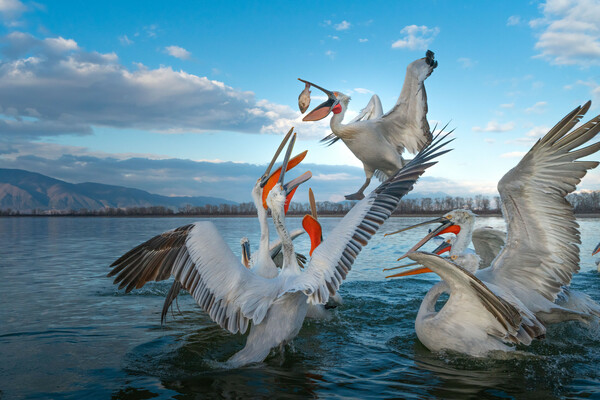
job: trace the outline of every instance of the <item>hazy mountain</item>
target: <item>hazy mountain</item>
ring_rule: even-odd
[[[238,204],[222,198],[200,196],[194,197],[171,197],[153,194],[142,190],[119,186],[115,186],[89,182],[77,184],[69,183],[40,174],[18,169],[0,169],[0,209],[8,209],[26,211],[34,209],[43,210],[78,210],[83,208],[93,210],[108,207],[116,208],[161,206],[177,208],[187,205],[196,206],[203,206],[207,204]]]

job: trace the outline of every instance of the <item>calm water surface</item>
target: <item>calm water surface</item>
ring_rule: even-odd
[[[423,398],[600,398],[600,326],[567,323],[549,328],[547,339],[501,359],[476,359],[455,354],[429,352],[417,340],[413,325],[421,299],[438,278],[424,275],[386,282],[382,268],[396,265],[394,260],[425,234],[427,227],[385,238],[380,234],[419,222],[427,218],[394,218],[388,221],[359,256],[340,292],[345,302],[329,321],[306,321],[296,340],[282,352],[273,352],[263,364],[227,371],[218,364],[243,347],[245,337],[227,333],[214,325],[187,294],[180,296],[179,308],[163,327],[160,323],[160,310],[171,281],[150,284],[129,294],[119,292],[106,275],[109,265],[127,250],[154,235],[197,219],[179,218],[38,218],[0,218],[0,398],[107,398],[130,399],[170,398]],[[599,240],[600,219],[582,219],[582,269],[571,285],[600,302],[600,277],[590,253]],[[239,238],[248,235],[255,250],[259,238],[256,218],[212,219],[235,253],[240,254]],[[477,224],[504,228],[501,218],[480,218]],[[322,220],[325,236],[340,219],[326,218]],[[297,251],[306,252],[309,245],[307,237],[297,240]],[[288,219],[291,228],[300,228],[300,219]]]

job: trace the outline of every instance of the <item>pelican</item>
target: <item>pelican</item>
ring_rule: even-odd
[[[282,168],[278,182],[269,193],[266,200],[271,209],[274,224],[282,242],[284,260],[281,272],[275,278],[267,279],[246,268],[235,256],[211,222],[202,221],[180,227],[157,236],[138,246],[114,262],[109,276],[117,275],[114,281],[129,290],[139,288],[149,281],[161,281],[173,275],[217,324],[232,333],[245,333],[251,324],[251,328],[244,348],[232,356],[227,362],[229,366],[236,367],[263,361],[272,348],[280,347],[294,338],[302,326],[308,304],[323,304],[336,293],[362,248],[396,208],[401,198],[412,189],[413,185],[425,170],[436,163],[433,159],[449,151],[440,149],[449,142],[440,143],[446,136],[434,141],[387,181],[382,184],[351,210],[316,249],[308,265],[304,270],[300,269],[293,254],[293,245],[285,226],[285,198],[298,185],[306,180],[306,174],[283,186],[283,179],[287,166]],[[284,160],[285,166],[295,140],[294,134]]]
[[[400,96],[395,106],[388,113],[383,114],[381,102],[377,95],[373,95],[370,101],[357,117],[347,124],[342,124],[350,100],[349,96],[339,92],[332,92],[310,82],[300,79],[304,84],[309,84],[323,91],[328,96],[328,100],[318,106],[303,118],[303,121],[316,121],[324,118],[331,112],[335,113],[330,122],[332,133],[323,140],[331,140],[330,145],[340,138],[363,164],[366,180],[362,186],[356,193],[344,197],[349,200],[359,200],[364,198],[364,191],[370,183],[372,175],[376,174],[382,181],[394,175],[406,162],[401,155],[405,148],[413,154],[418,152],[431,141],[432,135],[426,118],[427,110],[427,97],[424,85],[425,80],[437,66],[433,52],[427,51],[426,57],[417,60],[409,64]]]
[[[444,280],[428,291],[418,312],[415,328],[420,341],[432,351],[447,349],[482,357],[493,350],[510,350],[515,343],[528,344],[545,333],[545,324],[570,319],[587,320],[590,315],[563,307],[555,303],[579,268],[579,253],[580,235],[572,207],[565,199],[590,169],[595,168],[599,162],[579,160],[600,150],[600,142],[578,148],[596,136],[600,129],[600,115],[572,130],[592,104],[588,101],[584,106],[578,107],[566,116],[532,147],[519,163],[500,180],[498,187],[502,202],[502,213],[507,222],[508,232],[506,244],[489,267],[473,273],[460,266],[437,255],[415,251],[430,238],[454,226],[452,214],[440,219],[441,225],[408,251],[407,256],[440,276]],[[443,291],[450,291],[450,296],[446,304],[439,312],[435,311],[435,302]]]
[[[302,222],[302,226],[309,236],[311,244],[309,254],[311,257],[314,251],[323,241],[322,229],[318,219],[316,204],[313,191],[309,187],[309,202],[311,210],[311,214],[304,215]],[[322,319],[331,319],[332,314],[329,310],[337,307],[343,304],[342,298],[337,292],[332,297],[331,295],[326,304],[310,304],[307,313],[307,318]]]
[[[281,243],[278,239],[269,245],[269,230],[265,199],[267,194],[274,185],[278,178],[281,171],[281,166],[271,173],[271,170],[284,147],[293,133],[293,126],[284,137],[267,168],[261,177],[258,178],[251,192],[251,196],[255,206],[259,223],[261,235],[259,245],[258,252],[251,254],[249,240],[245,237],[241,239],[240,243],[242,247],[241,260],[244,266],[253,270],[257,274],[265,278],[272,278],[278,275],[279,270],[276,264],[276,258],[279,254],[281,247]],[[176,279],[170,289],[165,299],[161,316],[161,323],[163,323],[169,309],[181,290],[182,286],[180,281]],[[307,151],[304,151],[288,161],[286,168],[288,170],[296,166],[305,158]],[[292,233],[294,239],[304,232],[301,229]],[[293,190],[290,194],[290,200],[294,193]],[[299,255],[301,261],[303,256]]]
[[[432,238],[448,233],[457,235],[446,239],[432,253],[439,254],[448,250],[450,257],[471,254],[477,256],[477,266],[474,268],[468,267],[467,269],[473,272],[489,266],[505,244],[506,233],[502,231],[489,227],[485,227],[475,228],[475,220],[477,216],[472,211],[464,209],[456,209],[448,213],[442,217],[427,221],[401,229],[397,231],[385,234],[385,236],[396,234],[414,228],[432,223],[441,223],[439,227],[431,232],[414,247],[415,250],[423,245]],[[474,251],[467,247],[473,242]],[[470,262],[475,262],[475,258],[470,258]]]
[[[592,253],[592,256],[597,254],[600,250],[600,242],[595,248]],[[596,263],[597,269],[600,273],[600,260],[597,260]]]

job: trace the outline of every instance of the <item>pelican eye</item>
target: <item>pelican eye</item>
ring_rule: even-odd
[[[455,261],[458,257],[457,255],[453,255],[449,257],[452,259],[451,260]]]

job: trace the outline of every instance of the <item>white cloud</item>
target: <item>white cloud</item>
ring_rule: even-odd
[[[178,46],[172,45],[173,46],[169,46],[165,47],[165,51],[170,55],[176,58],[183,59],[181,60],[186,60],[190,58],[191,54],[190,52],[183,48]]]
[[[61,37],[56,38],[49,38],[43,39],[49,49],[57,52],[61,52],[73,50],[78,50],[78,45],[74,40],[70,39],[65,39]]]
[[[537,126],[528,131],[526,134],[527,137],[539,138],[546,134],[550,129],[549,127],[543,126]]]
[[[440,31],[438,27],[429,28],[425,26],[410,25],[403,28],[401,32],[404,36],[392,44],[392,48],[400,48],[414,50],[424,50],[428,48]]]
[[[340,38],[338,36],[334,35],[328,35],[329,38],[333,40],[340,40]]]
[[[359,43],[363,43],[368,42],[368,39],[366,38],[360,38],[358,39]]]
[[[536,103],[532,106],[525,109],[525,113],[530,114],[541,114],[545,112],[547,103],[548,102],[542,101]]]
[[[503,108],[507,109],[512,108],[514,108],[514,103],[504,103],[506,104],[501,104],[500,107]]]
[[[119,39],[120,43],[125,46],[132,45],[134,42],[130,39],[129,39],[127,35],[123,35],[119,37]]]
[[[491,138],[485,138],[484,141],[489,144],[492,144],[496,142],[496,140]]]
[[[490,121],[486,126],[482,128],[483,127],[476,126],[472,128],[473,131],[478,132],[505,132],[513,130],[515,126],[513,122],[508,122],[503,124],[499,123],[496,121]]]
[[[519,25],[521,22],[521,17],[516,15],[514,15],[509,17],[506,24],[509,26]]]
[[[326,56],[333,60],[334,59],[335,59],[336,52],[335,52],[331,50],[327,50],[325,53]]]
[[[562,65],[578,65],[584,67],[600,64],[600,2],[596,0],[549,0],[540,6],[544,17],[529,22],[533,29],[542,29],[535,47],[540,52],[535,56],[548,60],[551,64]]]
[[[466,69],[470,69],[471,68],[477,64],[477,62],[472,60],[472,59],[464,57],[462,57],[457,59],[457,62],[461,64],[462,68]]]
[[[229,131],[256,133],[278,124],[280,120],[298,119],[301,113],[257,100],[252,92],[234,89],[223,82],[175,70],[167,66],[152,69],[140,64],[131,70],[120,64],[115,53],[104,54],[83,51],[74,40],[61,38],[38,39],[28,34],[14,32],[0,39],[5,43],[1,50],[4,56],[0,69],[0,138],[35,138],[68,134],[90,134],[94,126],[140,129],[162,132],[184,132]]]
[[[513,151],[515,152],[510,152],[501,154],[500,157],[503,158],[521,158],[527,153],[525,152]]]
[[[339,23],[334,25],[334,29],[339,30],[337,31],[347,30],[351,27],[351,23],[350,23],[344,19],[343,21]]]
[[[373,94],[373,91],[363,88],[354,88],[354,91],[361,94]]]
[[[12,27],[20,25],[18,19],[24,12],[28,11],[28,7],[24,5],[21,1],[17,0],[0,0],[0,12],[3,22],[7,25]]]

